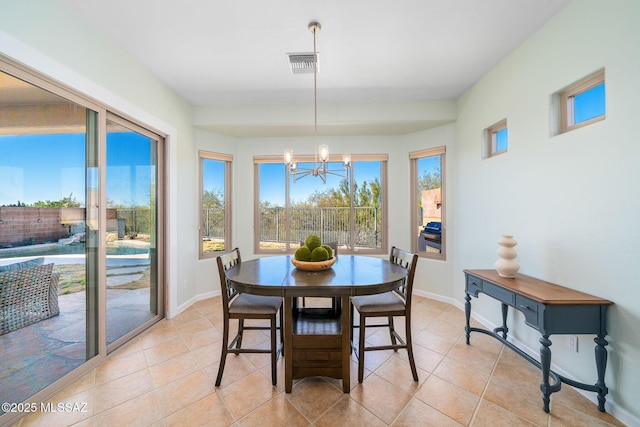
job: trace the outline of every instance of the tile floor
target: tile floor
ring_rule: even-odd
[[[470,347],[464,343],[464,313],[457,308],[438,301],[417,297],[413,310],[414,348],[420,381],[416,384],[412,379],[405,351],[367,352],[364,383],[357,383],[357,362],[351,361],[351,394],[341,392],[341,381],[317,376],[295,381],[292,393],[284,393],[283,359],[278,362],[278,386],[271,386],[269,356],[247,354],[228,357],[221,387],[214,387],[221,345],[221,305],[219,297],[198,302],[172,320],[165,320],[117,351],[105,362],[52,399],[50,403],[86,404],[85,411],[29,414],[14,426],[227,426],[412,426],[586,426],[623,425],[612,416],[598,412],[596,405],[567,385],[551,397],[551,414],[543,413],[539,388],[540,374],[537,369],[495,340],[482,334],[472,334]],[[250,332],[252,344],[268,344],[268,335],[261,331]],[[389,338],[385,330],[374,330],[366,338],[371,342],[380,342]]]

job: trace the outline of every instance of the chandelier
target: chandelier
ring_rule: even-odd
[[[314,80],[314,132],[315,148],[313,168],[299,167],[294,158],[292,149],[286,149],[284,152],[284,162],[288,168],[294,182],[309,175],[322,178],[323,183],[326,183],[327,175],[334,175],[346,179],[350,165],[350,156],[347,154],[343,155],[343,163],[344,167],[340,169],[330,169],[327,163],[329,163],[329,147],[325,144],[317,145],[318,135],[317,104],[317,75],[318,67],[316,43],[316,36],[320,31],[321,27],[318,22],[309,22],[308,27],[309,31],[313,33],[313,62],[311,65],[313,68]]]

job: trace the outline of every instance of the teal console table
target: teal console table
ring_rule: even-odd
[[[543,410],[548,413],[551,393],[559,391],[562,383],[585,390],[596,392],[598,396],[598,410],[605,412],[605,397],[608,391],[604,381],[607,359],[606,322],[607,308],[614,303],[610,301],[521,274],[517,274],[515,278],[504,278],[499,276],[495,270],[464,270],[466,281],[465,285],[466,343],[470,344],[470,332],[479,332],[492,336],[542,370],[542,381],[540,388],[543,394]],[[549,337],[553,334],[594,334],[597,380],[595,385],[576,382],[551,371],[551,341]],[[541,333],[540,362],[532,357],[507,340],[508,329],[506,321],[509,306],[524,313],[525,323]],[[470,326],[471,296],[478,297],[480,292],[502,302],[502,325],[491,331]]]

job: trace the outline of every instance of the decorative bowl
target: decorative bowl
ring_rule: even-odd
[[[296,260],[295,258],[291,258],[292,264],[298,269],[306,271],[318,271],[327,270],[331,268],[336,261],[336,257],[334,255],[331,259],[324,261],[313,262]]]

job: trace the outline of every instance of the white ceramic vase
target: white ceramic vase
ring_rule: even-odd
[[[519,263],[515,260],[517,253],[515,249],[517,242],[512,235],[502,235],[497,242],[499,246],[497,251],[499,258],[494,265],[496,270],[501,277],[512,278],[516,275],[520,267]]]

